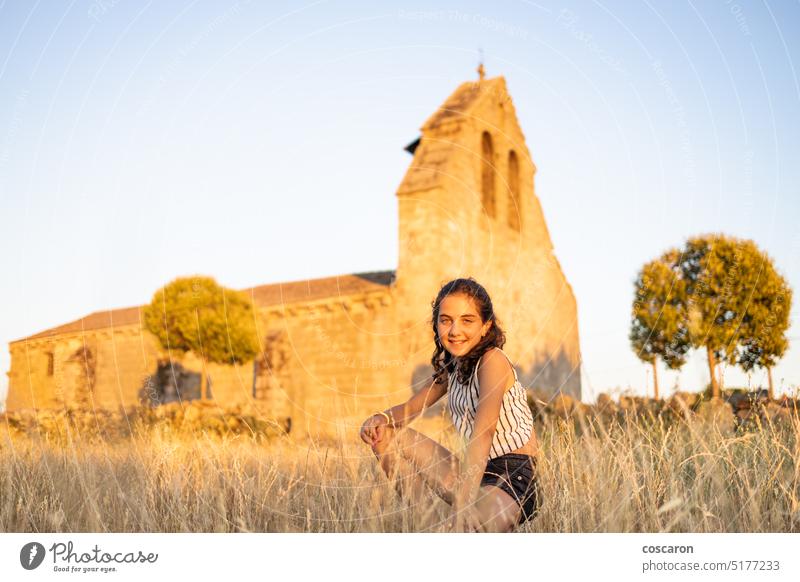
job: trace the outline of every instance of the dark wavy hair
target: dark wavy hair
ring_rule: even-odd
[[[458,375],[458,381],[463,384],[467,383],[475,368],[480,357],[488,350],[495,347],[502,348],[505,343],[505,335],[494,312],[492,301],[486,289],[471,277],[455,279],[443,285],[432,303],[432,325],[435,347],[431,362],[434,369],[433,379],[438,384],[443,384],[445,380],[445,373],[452,375],[455,371]],[[492,325],[480,342],[467,354],[462,357],[457,370],[455,358],[443,346],[439,338],[437,326],[441,303],[448,295],[463,294],[473,300],[484,325],[488,321],[492,321]]]

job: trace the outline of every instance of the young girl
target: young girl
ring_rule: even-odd
[[[434,371],[431,383],[404,403],[369,417],[361,426],[360,437],[370,446],[388,477],[397,479],[396,484],[401,495],[419,496],[425,483],[454,508],[454,515],[450,525],[457,531],[509,531],[536,515],[541,504],[541,496],[535,473],[538,445],[524,389],[518,381],[514,368],[502,350],[505,340],[486,290],[472,278],[458,278],[444,285],[433,302],[432,326],[436,348],[431,361]],[[467,442],[466,457],[463,462],[442,445],[406,426],[442,397],[448,393],[448,408],[457,431]]]

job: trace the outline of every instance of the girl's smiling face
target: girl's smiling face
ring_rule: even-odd
[[[440,303],[437,324],[437,331],[442,346],[456,358],[462,357],[470,352],[480,341],[492,325],[491,321],[483,322],[472,298],[460,293],[447,295]]]

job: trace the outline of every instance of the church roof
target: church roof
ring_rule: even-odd
[[[453,171],[448,166],[458,147],[453,136],[466,121],[477,120],[474,125],[480,125],[480,108],[497,104],[502,104],[506,113],[516,120],[516,114],[503,76],[498,76],[493,78],[462,82],[425,122],[421,128],[422,136],[404,148],[415,156],[397,190],[398,196],[434,188],[440,185],[444,176]],[[516,150],[530,160],[523,138],[516,145]]]
[[[122,308],[95,312],[77,320],[61,325],[15,341],[10,343],[15,343],[21,341],[46,338],[68,333],[72,333],[107,328],[119,327],[139,323],[140,321],[140,307]]]
[[[240,290],[253,299],[257,307],[265,307],[287,303],[294,303],[356,294],[369,291],[386,290],[394,279],[395,271],[378,271],[335,276],[316,279],[263,285]],[[144,306],[131,307],[94,312],[80,319],[16,340],[10,343],[53,337],[64,334],[119,327],[141,323],[141,311]]]
[[[423,131],[435,128],[448,121],[465,116],[479,100],[480,96],[490,94],[501,100],[508,99],[507,91],[504,77],[499,76],[494,78],[477,81],[469,81],[462,83],[428,119],[422,127]]]
[[[261,307],[336,297],[356,294],[369,291],[384,290],[390,285],[394,278],[395,271],[379,271],[337,276],[316,279],[264,285],[242,290],[246,294],[253,297],[255,303]]]

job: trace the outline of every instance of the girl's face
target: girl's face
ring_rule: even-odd
[[[483,323],[472,298],[459,293],[448,295],[441,301],[437,324],[438,336],[444,348],[456,358],[466,355],[477,345],[491,326],[491,321]]]

